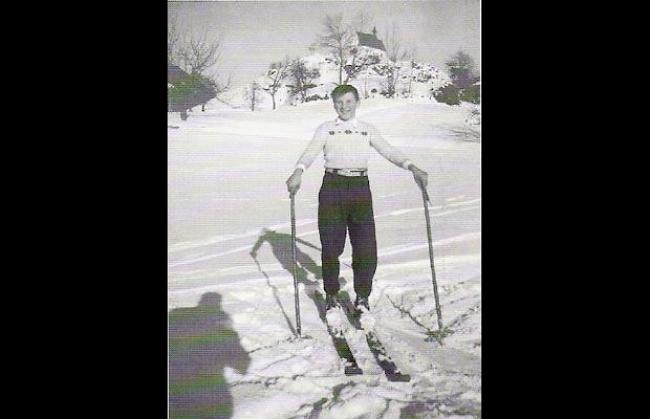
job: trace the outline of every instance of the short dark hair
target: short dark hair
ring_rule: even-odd
[[[347,93],[351,92],[355,95],[356,101],[359,101],[359,95],[357,90],[354,86],[350,85],[339,85],[331,92],[331,96],[333,101],[337,99],[336,98],[341,96]]]

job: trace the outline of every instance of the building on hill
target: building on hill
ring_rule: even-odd
[[[350,49],[350,55],[344,67],[347,75],[345,83],[350,83],[356,79],[362,79],[363,87],[362,86],[363,97],[367,99],[370,95],[368,88],[368,78],[372,72],[371,67],[389,62],[384,43],[377,37],[376,27],[371,33],[356,32],[357,40],[356,45]]]
[[[377,33],[376,28],[373,28],[373,32],[372,34],[357,32],[358,44],[360,46],[364,46],[366,47],[378,49],[386,52],[386,49],[382,41],[378,39],[376,33]]]
[[[388,58],[385,46],[381,40],[377,38],[377,33],[376,28],[373,28],[373,32],[371,33],[356,32],[357,38],[356,45],[350,50],[351,55],[346,64],[346,66],[351,66],[356,71],[360,70],[359,66],[368,66],[387,62]]]

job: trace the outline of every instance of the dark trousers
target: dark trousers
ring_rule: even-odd
[[[368,297],[372,288],[372,281],[377,265],[377,251],[372,200],[368,177],[349,177],[326,172],[319,193],[318,222],[322,251],[322,269],[325,292],[329,294],[338,292],[340,288],[339,279],[339,258],[344,249],[346,238],[346,230],[349,231],[352,250],[352,266],[354,277],[354,290],[358,296]]]

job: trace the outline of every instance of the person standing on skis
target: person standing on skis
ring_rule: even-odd
[[[294,195],[300,187],[302,174],[313,162],[320,153],[324,152],[325,170],[322,185],[319,192],[318,225],[322,249],[322,269],[327,310],[341,306],[336,298],[340,288],[339,279],[339,258],[344,249],[347,229],[350,235],[354,288],[356,295],[355,306],[358,311],[370,309],[368,299],[372,289],[372,281],[377,265],[377,250],[372,199],[367,168],[367,162],[373,148],[389,161],[402,168],[411,171],[416,182],[427,188],[428,174],[415,166],[400,150],[390,145],[371,124],[356,119],[356,110],[360,103],[357,89],[350,85],[339,85],[331,93],[335,111],[339,116],[334,120],[325,122],[318,127],[312,139],[300,157],[293,173],[286,182],[290,194]]]

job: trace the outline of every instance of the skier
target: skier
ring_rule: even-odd
[[[372,197],[368,178],[367,163],[372,147],[385,158],[396,165],[412,172],[415,180],[426,187],[428,180],[428,174],[415,166],[402,152],[388,143],[373,125],[356,119],[356,111],[360,102],[357,89],[350,85],[339,85],[331,92],[334,108],[338,116],[335,120],[325,122],[318,127],[312,139],[300,157],[293,173],[286,182],[290,194],[295,194],[300,187],[302,174],[313,162],[320,153],[324,152],[325,172],[319,193],[318,224],[322,250],[322,271],[326,296],[326,310],[340,307],[337,297],[340,287],[339,280],[339,256],[343,253],[347,230],[350,234],[354,288],[356,294],[355,307],[358,312],[370,310],[368,299],[372,289],[372,281],[377,265],[377,252]]]

